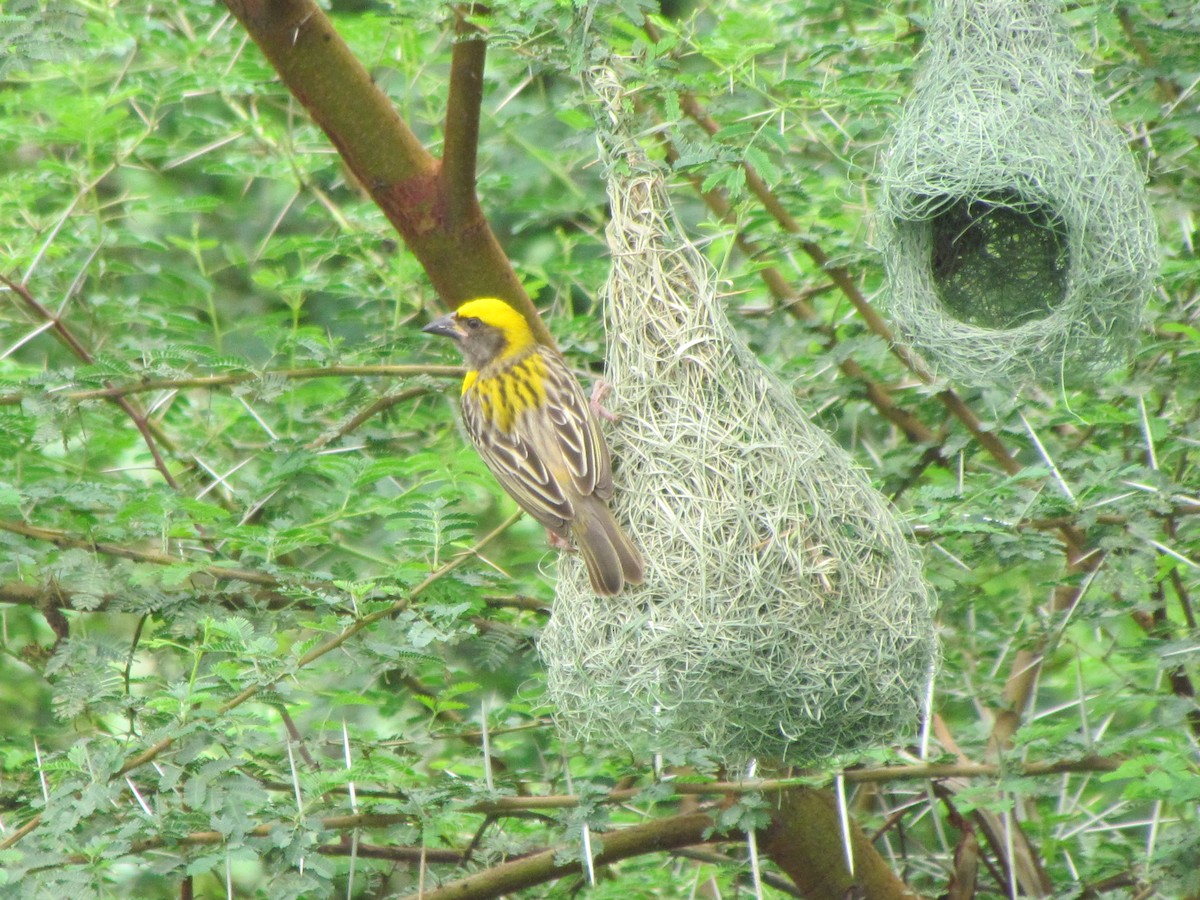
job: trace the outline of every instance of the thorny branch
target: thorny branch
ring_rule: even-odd
[[[56,316],[36,299],[24,284],[13,281],[6,276],[0,274],[0,280],[10,288],[42,321],[50,324],[56,336],[79,360],[92,365],[95,361],[93,356],[62,319]],[[169,486],[173,488],[179,487],[158,446],[160,442],[170,449],[170,443],[139,407],[125,396],[117,395],[111,399],[133,422],[143,439],[153,459],[155,467]]]
[[[304,668],[316,660],[335,650],[375,622],[392,616],[408,607],[411,602],[431,586],[477,555],[480,551],[519,519],[518,513],[510,516],[470,548],[458,554],[411,589],[408,594],[386,607],[356,620],[336,635],[315,646],[293,663],[288,672],[270,681],[251,685],[217,708],[215,715],[220,716],[238,707],[263,691],[271,688],[284,677]],[[154,760],[175,745],[176,738],[168,736],[142,751],[128,758],[114,774],[114,778],[122,776]],[[0,843],[0,851],[12,846],[41,823],[43,813],[39,813]]]
[[[869,331],[884,339],[901,364],[928,385],[936,381],[920,359],[901,344],[844,267],[833,265],[821,246],[805,236],[799,224],[749,161],[742,161],[747,186],[782,231],[797,238],[799,247],[852,304]],[[1018,652],[1002,698],[1004,706],[996,712],[989,741],[989,758],[996,759],[1009,745],[1032,700],[1048,643],[1044,635],[1033,649]],[[1074,519],[1064,518],[1054,522],[1065,550],[1067,579],[1055,589],[1053,606],[1055,612],[1065,620],[1081,599],[1084,590],[1103,565],[1105,557]],[[911,441],[928,445],[922,465],[935,461],[946,464],[940,440],[932,440],[932,433],[914,416],[898,408],[885,389],[869,380],[853,359],[847,357],[839,364],[846,375],[865,384],[867,400]],[[943,386],[934,396],[1008,475],[1017,475],[1023,468],[995,431],[984,427],[979,417],[951,387]],[[760,272],[767,287],[789,313],[815,321],[815,309],[771,266]],[[693,94],[685,91],[678,93],[680,109],[709,136],[716,135],[721,127]],[[691,182],[711,210],[726,223],[737,224],[730,204],[721,191],[704,191],[699,180]],[[1035,855],[1030,848],[1022,886],[1037,893],[1046,885]],[[1168,681],[1175,696],[1193,699],[1197,691],[1185,670],[1176,668]],[[739,229],[735,242],[751,258],[761,258],[753,241]],[[1163,623],[1135,615],[1134,619],[1149,634],[1161,633]],[[659,31],[648,18],[642,25],[652,40],[659,41]],[[1188,717],[1193,732],[1200,735],[1200,714]],[[1026,842],[1018,824],[1013,826],[1018,850]],[[828,341],[837,341],[831,328],[824,328]],[[674,152],[668,143],[668,156]]]
[[[195,389],[208,389],[277,379],[288,380],[308,380],[324,378],[363,377],[381,377],[402,378],[424,376],[439,378],[461,378],[464,372],[463,366],[441,365],[333,365],[329,366],[242,372],[190,377],[145,379],[126,384],[111,384],[103,388],[50,391],[48,395],[70,402],[81,402],[99,399],[112,399],[141,393]],[[21,392],[0,393],[0,405],[18,405],[29,395]]]
[[[896,340],[890,328],[861,291],[850,272],[843,267],[832,265],[829,255],[814,241],[801,237],[798,245],[820,271],[827,275],[854,307],[869,330],[885,340],[892,352],[907,369],[929,385],[935,380],[921,360]],[[986,428],[968,404],[948,385],[937,391],[936,397],[1008,475],[1017,475],[1023,468],[994,430]],[[1103,565],[1103,555],[1092,548],[1092,540],[1074,520],[1063,518],[1053,522],[1063,542],[1068,576],[1082,576],[1085,581]],[[779,227],[789,235],[802,236],[802,228],[750,162],[742,161],[748,187]],[[884,417],[898,425],[910,440],[924,444],[932,433],[911,416],[898,410],[879,386],[867,381],[867,397]],[[716,135],[721,127],[692,93],[683,90],[679,95],[680,109],[708,135]],[[815,319],[815,310],[799,298],[799,292],[785,289],[786,283],[774,269],[768,269],[767,284],[775,295],[788,303],[787,310]],[[733,222],[732,209],[721,193],[702,192],[703,198],[722,220]],[[1063,584],[1056,593],[1055,610],[1063,613],[1079,601],[1079,588]],[[1187,675],[1172,681],[1172,688],[1178,696],[1194,697],[1195,689]],[[651,20],[645,19],[643,25],[651,40],[661,40],[661,34]],[[1011,709],[1024,710],[1028,697],[1013,696]],[[1036,673],[1025,680],[1031,691],[1036,682]],[[856,373],[843,365],[843,370],[854,378]],[[1200,734],[1199,718],[1195,720],[1196,731]],[[1139,621],[1148,634],[1152,630]],[[745,236],[739,235],[739,241],[749,241]],[[1005,736],[993,736],[1003,742]]]

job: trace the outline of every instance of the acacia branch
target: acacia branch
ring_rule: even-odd
[[[417,846],[395,846],[381,845],[359,842],[356,846],[347,840],[341,843],[320,845],[316,848],[319,853],[331,856],[354,856],[417,865],[422,863],[462,865],[465,861],[465,854],[458,850]]]
[[[104,613],[127,598],[123,593],[88,594],[86,608],[76,608],[75,599],[78,593],[56,582],[36,582],[25,580],[0,582],[0,603],[44,609],[48,604],[87,613]],[[276,579],[278,590],[262,585],[251,593],[243,594],[222,593],[205,599],[210,602],[235,610],[245,609],[253,604],[271,610],[286,608],[316,608],[302,599],[281,592],[287,584],[309,587],[328,587],[327,582],[288,582],[283,579]],[[548,603],[533,597],[514,596],[510,597],[484,597],[484,605],[490,609],[509,609],[549,616]],[[247,581],[237,575],[244,574],[265,580],[275,577],[245,569],[235,569],[213,566],[204,570],[208,576]],[[165,565],[185,562],[179,558],[147,553],[136,558],[139,562]],[[96,551],[95,545],[79,539],[78,548]],[[475,624],[479,627],[492,620],[480,619]],[[13,530],[5,527],[7,523],[0,521],[0,530]],[[55,543],[59,546],[70,546],[65,543]],[[126,547],[124,553],[134,553]],[[494,729],[493,734],[502,732]]]
[[[867,399],[878,412],[900,429],[912,443],[936,445],[936,435],[912,413],[899,406],[884,385],[872,379],[857,361],[850,357],[839,360],[838,366],[844,374],[862,385]],[[794,290],[780,271],[773,265],[760,269],[758,273],[770,292],[790,314],[815,323],[818,318],[816,310],[802,293]],[[694,175],[688,180],[709,209],[722,221],[735,226],[737,218],[727,197],[722,191],[716,189],[704,190],[702,179]],[[747,259],[759,259],[763,251],[759,244],[739,229],[735,233],[735,242]],[[825,337],[827,350],[838,344],[836,332],[832,327],[817,325],[817,330]],[[668,162],[673,164],[680,159],[677,149],[664,136],[662,140]]]
[[[272,679],[251,685],[217,708],[214,714],[219,717],[231,711],[265,690],[269,690],[285,677],[290,677],[316,660],[335,650],[366,628],[378,621],[395,615],[407,608],[412,601],[432,585],[478,554],[481,550],[519,519],[520,512],[509,517],[470,548],[456,555],[411,589],[408,594],[386,607],[356,620],[336,635],[312,648],[292,664],[287,671]],[[112,777],[120,777],[154,760],[175,745],[176,737],[168,736],[126,760]],[[40,824],[43,814],[39,813],[18,830],[0,842],[0,851],[9,848]]]
[[[970,762],[902,765],[843,770],[840,775],[849,784],[877,784],[904,781],[939,780],[953,778],[1050,777],[1068,773],[1101,773],[1115,771],[1121,763],[1119,758],[1090,755],[1076,759],[1004,764]],[[838,772],[828,772],[818,776],[700,783],[694,782],[670,782],[671,793],[675,798],[709,796],[725,797],[752,794],[777,794],[831,785]],[[617,788],[603,795],[582,798],[574,794],[502,797],[472,805],[467,811],[502,816],[505,812],[575,808],[583,803],[627,803],[636,800],[645,787]]]
[[[71,536],[61,531],[37,527],[18,522],[0,520],[0,531],[5,531],[31,539],[50,543],[61,548],[81,549],[104,555],[127,559],[132,561],[167,566],[175,566],[188,561],[175,556],[159,552],[132,548],[107,542],[98,542]],[[211,564],[195,566],[195,570],[219,580],[226,579],[269,588],[280,588],[284,583],[281,579],[268,574],[248,569]]]
[[[465,900],[495,896],[581,872],[579,862],[555,863],[559,850],[547,849],[500,865],[420,895],[425,900]],[[707,832],[716,825],[709,816],[698,812],[595,835],[595,841],[604,848],[593,860],[596,866],[611,864],[625,858],[705,843]],[[345,841],[317,846],[317,853],[338,856],[354,855],[411,864],[461,864],[466,857],[461,851],[415,846],[384,846]],[[362,814],[324,817],[311,823],[325,830],[338,831],[387,827],[412,822],[412,814]],[[221,845],[230,837],[218,831],[199,831],[172,838],[157,837],[134,842],[126,853],[131,856],[165,848]],[[244,834],[247,838],[266,838],[284,823],[272,822],[253,827]],[[82,865],[90,861],[86,855],[77,854],[66,859],[68,865]]]
[[[1095,774],[1116,771],[1123,760],[1113,757],[1088,756],[1080,758],[1016,764],[975,763],[968,760],[956,763],[900,765],[846,770],[840,774],[847,784],[880,784],[917,781],[942,781],[950,779],[1048,777],[1071,773]],[[655,784],[656,798],[663,802],[687,798],[714,797],[726,798],[751,794],[774,795],[829,786],[837,773],[829,772],[819,776],[738,781],[690,782],[668,782],[669,794],[658,793],[664,784]],[[599,795],[554,794],[527,796],[502,796],[463,807],[462,812],[497,817],[521,813],[574,809],[586,804],[625,804],[636,802],[647,786],[616,788]],[[358,796],[385,799],[405,799],[406,795],[385,791],[373,793],[360,787]],[[438,733],[438,739],[455,738],[470,739],[480,732]],[[291,783],[263,783],[274,790],[293,790]],[[541,726],[518,726],[507,733]],[[497,729],[493,735],[507,732]]]
[[[241,372],[192,377],[144,379],[126,384],[110,384],[103,388],[56,391],[46,392],[51,396],[73,402],[81,402],[99,399],[109,399],[147,392],[194,389],[205,389],[242,384],[269,379],[302,380],[343,377],[386,377],[403,378],[421,376],[440,378],[461,378],[465,370],[463,366],[443,365],[334,365],[321,367],[310,367]],[[19,392],[0,395],[0,405],[19,405],[28,394]]]
[[[999,764],[970,762],[900,765],[845,770],[841,774],[845,782],[852,784],[877,784],[905,781],[940,781],[948,779],[1049,777],[1069,773],[1100,773],[1116,771],[1122,762],[1120,758],[1092,755],[1074,759]],[[496,817],[531,812],[542,812],[577,808],[585,804],[624,804],[636,801],[646,787],[615,788],[602,795],[553,794],[530,796],[502,796],[464,806],[462,812]],[[830,772],[817,776],[770,779],[751,779],[740,781],[670,782],[671,794],[658,800],[702,797],[727,797],[754,794],[768,795],[810,790],[830,784],[837,773]],[[372,614],[310,652],[297,663],[297,669],[334,649],[363,627],[398,611],[422,590],[456,564],[452,562],[416,587],[409,596],[390,607]],[[323,818],[322,825],[331,830],[386,826],[406,819],[346,815]],[[358,796],[384,799],[404,799],[403,794],[359,788]],[[242,693],[219,708],[218,715],[231,710],[253,694]],[[292,783],[264,783],[269,789],[294,790]],[[509,733],[543,725],[539,724],[496,730],[492,734]],[[442,734],[438,738],[471,737],[471,733],[461,734]],[[494,532],[476,545],[476,551],[498,533]],[[124,774],[136,766],[128,764],[117,774]],[[23,828],[19,836],[33,829]],[[11,844],[0,844],[0,850]]]
[[[170,447],[170,442],[150,421],[144,412],[131,401],[121,395],[111,399],[131,420],[139,432],[150,453],[156,468],[170,487],[177,490],[178,485],[159,449],[160,442]],[[50,323],[52,329],[61,342],[65,344],[77,358],[88,364],[94,364],[94,357],[60,317],[56,316],[36,299],[24,284],[14,281],[1,274],[0,279],[23,300],[25,304],[45,322]]]
[[[412,387],[380,397],[361,410],[334,431],[322,435],[310,442],[307,446],[309,450],[317,450],[352,433],[372,418],[392,407],[428,393],[425,387]]]
[[[482,87],[471,83],[471,72],[482,64],[483,41],[476,39],[460,41],[456,48],[459,84],[453,94],[464,110],[447,109],[448,138],[454,146],[450,161],[456,174],[449,175],[441,162],[427,151],[334,28],[328,17],[313,0],[224,0],[280,76],[284,84],[322,128],[346,164],[399,233],[423,267],[439,295],[452,307],[477,296],[496,296],[511,303],[523,312],[541,343],[554,343],[486,220],[473,189],[467,192],[463,173],[474,169],[473,152],[462,145],[474,128],[468,122],[479,113],[472,92]]]
[[[796,237],[800,248],[820,270],[830,279],[853,306],[869,330],[886,341],[890,350],[904,366],[925,383],[933,383],[935,378],[921,360],[905,346],[897,341],[893,332],[859,288],[852,274],[843,266],[833,265],[829,256],[819,244],[804,236],[800,225],[750,162],[744,160],[741,164],[747,185],[768,213],[785,232]],[[968,430],[976,441],[1010,474],[1014,474],[1022,468],[993,432],[983,427],[982,422],[950,387],[938,391],[937,398]],[[681,110],[711,137],[718,133],[720,126],[691,92],[681,91],[678,96]],[[649,37],[655,41],[661,40],[661,33],[648,18],[642,24]]]
[[[748,187],[783,231],[798,238],[800,247],[816,266],[832,280],[857,311],[869,330],[886,340],[893,354],[923,382],[933,383],[935,379],[918,356],[896,341],[894,334],[858,287],[848,270],[831,264],[831,259],[818,244],[803,236],[800,225],[750,162],[742,161]],[[1028,693],[1036,684],[1041,659],[1040,650],[1036,648],[1019,659],[1005,691],[1010,704],[998,713],[992,737],[993,743],[1003,744],[1016,729],[1028,700]],[[935,396],[1009,476],[1018,474],[1022,467],[993,430],[985,428],[981,420],[953,389],[945,387]],[[1060,520],[1057,528],[1064,547],[1068,576],[1090,576],[1103,564],[1103,554],[1088,549],[1090,541],[1086,532],[1071,520]],[[715,135],[721,128],[691,92],[680,92],[680,108],[709,136]],[[1060,613],[1071,608],[1079,601],[1079,588],[1065,583],[1056,589],[1054,606]],[[1177,670],[1170,682],[1176,696],[1191,698],[1196,692],[1193,682],[1185,671]],[[869,395],[878,410],[887,418],[900,426],[911,439],[922,432],[905,425],[889,404]],[[643,25],[652,40],[659,40],[659,32],[647,18]],[[1147,634],[1153,636],[1154,628],[1135,615],[1135,619]],[[1200,733],[1199,715],[1190,720],[1194,731]],[[712,192],[704,198],[712,208]]]
[[[404,900],[468,900],[482,900],[496,897],[573,875],[582,877],[583,869],[579,861],[559,862],[560,851],[552,849],[502,864],[431,890],[405,896]],[[677,849],[706,842],[715,826],[714,820],[706,813],[690,813],[613,831],[593,834],[593,846],[600,849],[591,860],[597,868],[615,863],[624,859],[651,853]]]
[[[802,895],[808,898],[842,898],[859,896],[873,900],[914,900],[918,898],[893,871],[853,818],[848,823],[854,866],[853,874],[847,863],[835,797],[829,791],[807,788],[782,795],[768,827],[758,832],[759,846],[792,880]]]
[[[474,211],[476,200],[476,171],[483,87],[483,78],[487,44],[482,31],[466,17],[477,12],[475,3],[465,8],[459,5],[454,8],[456,38],[452,50],[444,132],[442,176],[445,183],[448,220],[452,223],[468,220]]]
[[[423,860],[429,863],[458,864],[464,860],[460,851],[437,848],[402,846],[382,846],[359,843],[356,849],[357,855],[367,858],[387,859],[400,862],[417,863]],[[230,835],[217,831],[198,831],[176,836],[151,838],[133,842],[125,854],[132,856],[166,848],[222,845],[229,841]],[[325,830],[348,831],[363,828],[380,828],[410,823],[414,817],[410,814],[369,814],[327,816],[308,824]],[[271,822],[258,825],[244,832],[246,838],[266,838],[282,826],[295,823]],[[319,853],[337,856],[350,855],[353,846],[348,843],[319,845],[316,849]],[[92,861],[86,854],[75,854],[65,859],[68,865],[84,865]]]

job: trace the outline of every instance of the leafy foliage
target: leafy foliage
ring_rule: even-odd
[[[208,3],[60,3],[8,6],[0,88],[0,254],[8,280],[0,304],[0,891],[24,895],[175,897],[190,876],[197,896],[378,896],[407,893],[549,847],[573,862],[604,847],[608,828],[671,818],[696,794],[717,823],[707,857],[625,858],[594,896],[685,896],[699,883],[727,892],[749,877],[742,829],[764,826],[776,800],[769,791],[735,794],[703,758],[644,760],[558,742],[533,645],[551,598],[552,556],[535,524],[521,520],[457,431],[448,357],[416,332],[436,306],[428,279],[234,20]],[[872,321],[870,301],[887,288],[871,248],[872,176],[890,124],[910,89],[922,4],[723,2],[646,23],[634,4],[598,5],[596,28],[630,63],[649,142],[674,167],[679,216],[729,283],[728,310],[745,337],[908,516],[926,549],[926,575],[939,592],[944,661],[934,699],[938,722],[928,762],[998,762],[998,774],[951,780],[862,783],[854,813],[924,894],[945,891],[960,822],[1016,821],[1039,855],[1050,894],[1075,897],[1086,886],[1141,883],[1151,897],[1196,893],[1196,622],[1200,334],[1193,208],[1198,195],[1200,115],[1190,97],[1200,56],[1200,19],[1176,0],[1071,5],[1066,20],[1146,171],[1163,243],[1163,274],[1136,360],[1098,383],[1064,393],[967,391],[920,382]],[[598,373],[605,341],[591,300],[606,271],[602,174],[572,70],[571,4],[521,0],[491,12],[478,188],[491,223],[573,362]],[[429,147],[440,143],[452,39],[446,11],[400,2],[337,11],[334,24]],[[981,894],[1008,895],[1005,849],[982,839]],[[820,783],[844,765],[914,763],[914,747],[896,747],[810,775]]]

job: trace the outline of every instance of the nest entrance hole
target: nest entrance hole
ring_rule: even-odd
[[[992,197],[948,198],[939,213],[930,221],[933,282],[940,300],[951,315],[972,326],[994,329],[1008,329],[1048,316],[1067,297],[1069,260],[1066,229],[1061,217],[1050,206],[1011,194]]]

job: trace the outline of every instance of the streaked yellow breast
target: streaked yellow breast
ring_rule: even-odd
[[[547,398],[545,382],[546,364],[540,352],[532,353],[491,373],[486,366],[483,370],[469,372],[464,380],[463,387],[464,398],[470,391],[478,401],[481,417],[486,425],[507,434],[511,431],[518,417],[524,412],[544,406]]]

